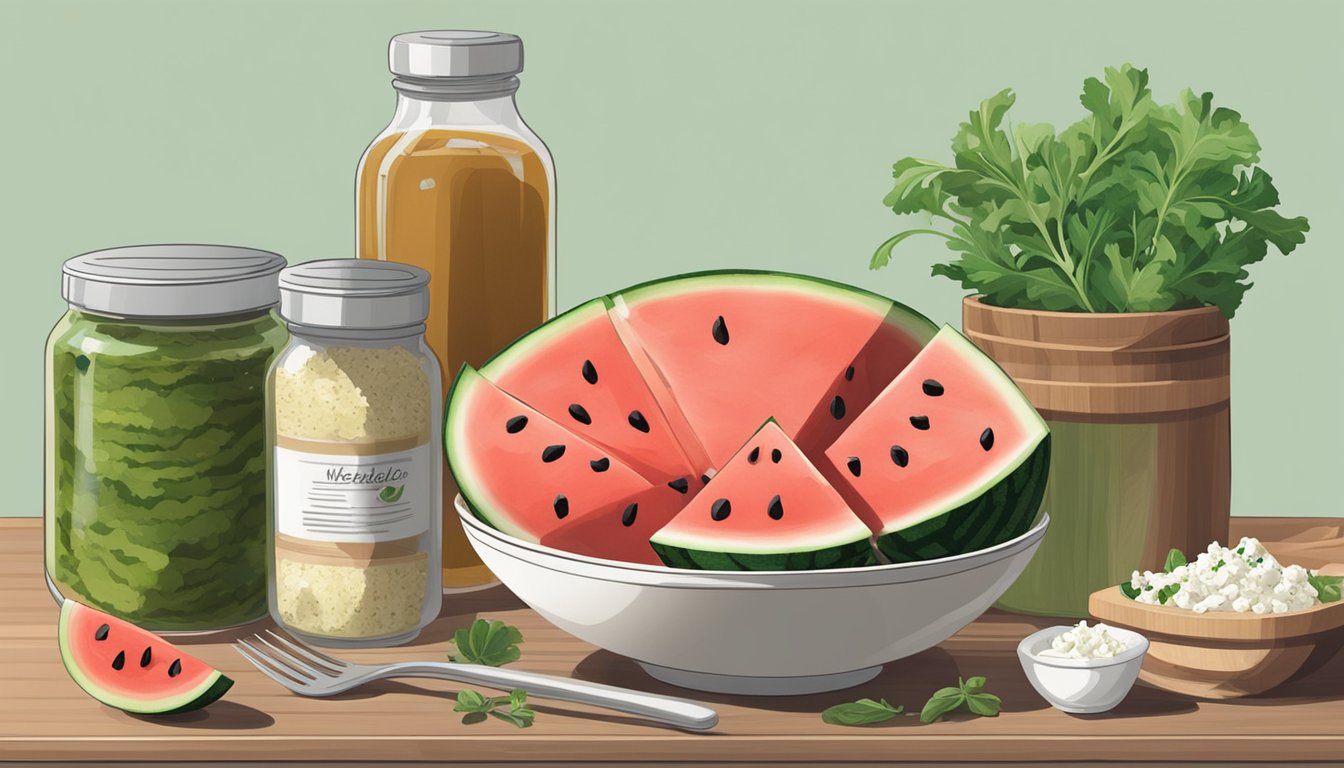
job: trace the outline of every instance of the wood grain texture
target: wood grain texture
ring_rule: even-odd
[[[42,583],[40,521],[0,519],[0,650],[0,760],[86,762],[393,762],[450,764],[627,763],[787,764],[912,762],[1167,761],[1318,761],[1344,764],[1344,659],[1337,659],[1308,678],[1282,686],[1266,696],[1230,702],[1201,702],[1150,687],[1137,687],[1119,708],[1106,715],[1078,717],[1052,710],[1031,689],[1015,657],[1015,646],[1024,635],[1055,622],[992,612],[938,647],[891,665],[875,680],[852,690],[812,696],[776,698],[699,695],[654,682],[628,660],[589,646],[558,631],[499,588],[447,599],[445,613],[413,644],[402,648],[342,652],[353,660],[443,659],[452,631],[480,615],[519,625],[526,637],[519,668],[698,698],[719,709],[722,725],[710,734],[695,736],[586,708],[538,701],[536,726],[524,731],[494,720],[467,727],[451,711],[454,685],[436,681],[389,681],[327,700],[294,697],[254,671],[226,645],[229,635],[183,641],[187,648],[238,681],[226,698],[204,711],[160,719],[130,717],[89,700],[65,675],[54,640],[56,609]],[[958,718],[923,727],[912,716],[873,728],[843,728],[822,724],[818,712],[832,704],[868,695],[918,708],[935,689],[953,683],[958,676],[984,675],[1005,704],[1002,716],[991,719]],[[1291,536],[1305,529],[1328,531],[1335,520],[1289,525],[1279,520],[1265,523]]]

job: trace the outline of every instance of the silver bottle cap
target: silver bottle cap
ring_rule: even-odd
[[[358,259],[335,259],[309,262],[284,269],[279,276],[280,314],[288,323],[317,328],[366,330],[408,328],[424,324],[429,310],[429,273],[420,268],[395,262]]]
[[[392,38],[389,48],[389,66],[392,73],[400,77],[439,78],[502,77],[518,74],[523,68],[523,48],[521,39],[514,34],[483,31],[459,30],[406,32]]]
[[[284,258],[274,253],[242,247],[193,244],[164,244],[121,247],[86,253],[67,260],[62,267],[62,295],[72,308],[118,317],[169,318],[198,318],[239,314],[274,307],[279,301],[276,274],[287,264]]]

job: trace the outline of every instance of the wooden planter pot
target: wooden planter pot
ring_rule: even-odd
[[[1227,542],[1230,511],[1229,325],[1215,307],[1157,313],[1099,314],[1007,309],[985,304],[969,296],[962,305],[965,334],[1009,373],[1052,428],[1052,465],[1043,507],[1051,516],[1051,528],[1031,564],[997,605],[1007,610],[1044,615],[1086,617],[1089,593],[1129,579],[1133,569],[1160,570],[1169,549],[1176,546],[1192,557],[1213,541]]]

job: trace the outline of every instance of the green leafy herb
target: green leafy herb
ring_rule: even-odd
[[[1127,581],[1119,585],[1120,590],[1124,596],[1132,600],[1137,598],[1141,593],[1141,591],[1133,586],[1131,582]]]
[[[1340,601],[1342,591],[1344,591],[1344,576],[1330,576],[1308,573],[1308,583],[1317,590],[1319,600],[1323,603],[1330,603]]]
[[[1158,593],[1158,603],[1164,605],[1180,590],[1180,586],[1176,584],[1171,584],[1162,588]]]
[[[404,491],[404,485],[399,486],[386,486],[382,488],[378,494],[378,498],[385,503],[393,503],[401,499]]]
[[[1109,312],[1160,311],[1213,304],[1231,318],[1249,287],[1247,266],[1265,258],[1270,244],[1285,255],[1304,242],[1309,225],[1304,217],[1286,218],[1274,210],[1280,199],[1269,174],[1258,166],[1260,143],[1237,112],[1213,105],[1213,95],[1185,90],[1175,104],[1158,105],[1151,96],[1147,71],[1126,65],[1085,81],[1080,100],[1088,116],[1057,133],[1049,124],[1005,124],[1016,95],[1008,88],[982,102],[952,139],[952,165],[907,156],[893,166],[894,187],[883,202],[897,214],[926,214],[944,225],[903,230],[882,244],[871,259],[871,268],[885,267],[895,246],[915,235],[941,236],[957,258],[934,266],[932,273],[952,278],[999,306],[1066,311]]]
[[[527,704],[527,693],[521,689],[514,689],[508,696],[494,697],[487,697],[473,690],[463,689],[457,695],[454,711],[466,713],[463,718],[463,723],[468,725],[484,721],[489,716],[508,722],[519,728],[526,728],[533,724],[535,713]]]
[[[976,676],[963,681],[959,678],[957,687],[943,688],[934,693],[925,705],[920,715],[921,723],[931,723],[942,717],[963,707],[973,714],[979,716],[996,717],[1001,710],[1002,702],[999,697],[982,691],[987,681],[983,676]]]
[[[839,704],[828,708],[822,714],[823,721],[834,725],[857,726],[884,722],[900,715],[905,711],[903,706],[892,706],[884,699],[877,701],[866,698],[852,702]]]
[[[456,651],[448,653],[450,660],[462,663],[469,663],[490,666],[500,666],[520,659],[518,644],[523,642],[523,635],[518,629],[499,620],[476,619],[469,628],[455,630],[452,642]]]
[[[1168,554],[1164,566],[1164,572],[1170,574],[1177,568],[1188,564],[1188,560],[1181,550],[1177,548],[1172,548]]]

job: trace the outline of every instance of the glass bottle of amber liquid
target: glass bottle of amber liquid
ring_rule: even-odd
[[[545,321],[554,312],[556,279],[553,216],[555,197],[553,162],[547,148],[520,117],[514,98],[523,61],[522,40],[511,34],[473,31],[430,31],[397,35],[390,43],[389,61],[398,102],[391,122],[371,143],[360,161],[357,179],[357,236],[359,257],[409,263],[431,272],[426,341],[441,363],[445,388],[465,362],[478,367],[506,344]],[[496,581],[466,542],[452,502],[457,488],[446,471],[443,486],[443,584],[445,592],[480,588]]]

